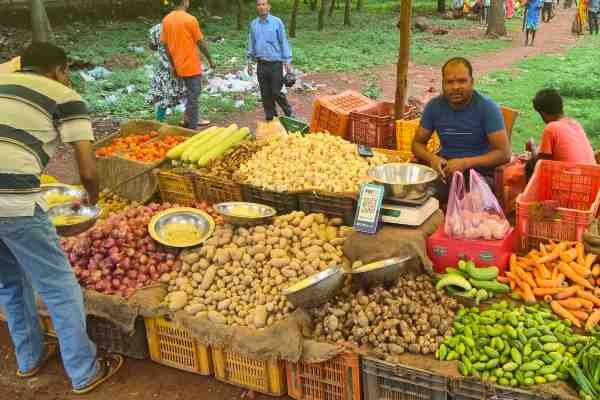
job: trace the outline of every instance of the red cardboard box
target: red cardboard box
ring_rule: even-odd
[[[445,273],[447,267],[452,267],[456,268],[459,260],[464,259],[471,260],[479,267],[497,266],[500,271],[500,275],[503,275],[508,266],[511,253],[515,252],[517,241],[516,232],[513,228],[503,240],[476,240],[454,239],[446,236],[443,223],[427,240],[427,250],[429,258],[433,261],[435,271],[439,273]]]

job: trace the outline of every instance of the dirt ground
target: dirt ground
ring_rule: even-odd
[[[173,400],[225,400],[242,398],[244,390],[220,383],[213,378],[206,378],[165,367],[149,361],[139,361],[128,359],[122,371],[110,382],[86,398],[92,400],[166,399]],[[47,369],[37,378],[24,381],[15,378],[15,363],[13,351],[5,325],[0,322],[0,399],[13,400],[59,400],[77,398],[69,394],[69,385],[61,365],[58,360],[53,360]],[[551,24],[541,24],[535,47],[523,47],[523,34],[514,35],[512,46],[496,53],[472,58],[476,77],[496,70],[509,68],[521,59],[544,53],[549,54],[562,52],[577,40],[570,31],[574,10],[561,10]],[[309,75],[303,79],[324,85],[316,93],[293,93],[289,97],[298,118],[310,120],[313,101],[316,95],[334,94],[347,89],[362,90],[365,84],[363,74],[349,73],[325,73]],[[409,95],[426,101],[429,97],[437,93],[440,87],[440,77],[439,66],[411,65],[409,75]],[[70,152],[64,151],[59,158],[52,161],[47,171],[64,181],[74,183],[78,181]],[[379,76],[383,99],[393,100],[395,88],[395,65],[388,65],[376,68],[371,71]],[[262,108],[258,108],[252,112],[232,114],[215,123],[221,124],[233,121],[242,126],[255,127],[256,121],[263,118]],[[117,129],[118,121],[100,120],[95,122],[100,137]],[[258,395],[258,399],[269,398]]]

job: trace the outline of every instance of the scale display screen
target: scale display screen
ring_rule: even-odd
[[[364,184],[361,190],[357,206],[357,211],[355,216],[354,229],[360,232],[372,234],[376,232],[379,224],[381,206],[384,194],[384,187],[379,185],[371,184]]]

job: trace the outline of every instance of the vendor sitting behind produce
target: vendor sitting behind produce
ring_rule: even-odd
[[[473,68],[469,61],[464,58],[452,58],[446,62],[442,68],[443,94],[432,99],[426,106],[412,145],[412,150],[417,158],[431,166],[444,178],[450,178],[455,171],[466,172],[470,169],[475,169],[489,182],[493,182],[493,172],[495,167],[507,163],[510,159],[511,151],[500,107],[491,100],[474,90]],[[441,143],[441,150],[439,155],[434,154],[427,149],[427,143],[434,132],[438,132]],[[448,185],[441,185],[438,189],[438,197],[443,203],[447,198]]]
[[[564,115],[563,106],[563,99],[557,90],[553,89],[543,89],[538,92],[533,100],[533,106],[546,124],[541,137],[541,144],[539,149],[537,159],[547,159],[557,161],[582,163],[587,164],[596,164],[593,149],[587,136],[581,125],[575,120]]]

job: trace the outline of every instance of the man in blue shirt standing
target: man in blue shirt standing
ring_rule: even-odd
[[[443,85],[443,94],[432,99],[426,106],[412,145],[412,149],[417,158],[428,164],[439,173],[442,178],[450,178],[455,171],[464,173],[473,168],[486,178],[492,178],[494,168],[509,161],[511,152],[508,138],[500,108],[493,101],[474,90],[473,70],[469,61],[463,58],[452,58],[442,67]],[[439,155],[433,154],[425,146],[435,130],[438,134],[441,142],[441,150]],[[442,192],[441,197],[445,197]]]
[[[266,120],[270,121],[277,116],[276,103],[280,106],[286,116],[292,116],[292,109],[282,89],[284,77],[284,72],[291,73],[291,67],[292,55],[284,25],[281,19],[270,14],[271,7],[268,0],[257,0],[256,5],[258,17],[250,23],[250,28],[247,52],[248,64],[248,70],[251,75],[253,68],[252,63],[257,62],[257,73]]]
[[[590,34],[594,34],[598,35],[599,31],[599,27],[600,9],[600,0],[589,0],[588,7],[589,7],[588,14],[588,18],[589,24]]]

